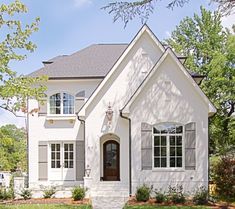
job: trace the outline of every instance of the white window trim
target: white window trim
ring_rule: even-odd
[[[171,124],[177,125],[181,125],[183,127],[183,131],[182,134],[155,134],[152,127],[152,171],[167,171],[165,172],[170,171],[168,172],[175,171],[184,172],[185,170],[185,141],[184,137],[185,133],[185,126],[181,124],[177,123],[173,123]],[[166,136],[167,144],[167,167],[154,167],[154,136],[161,136],[164,135]],[[182,136],[182,167],[169,167],[170,165],[170,151],[169,136],[171,135],[175,135],[173,136],[179,135],[177,136]],[[160,124],[156,124],[156,125],[165,124],[163,123],[158,123]],[[168,123],[167,121],[166,123]]]
[[[75,97],[74,95],[67,92],[56,92],[52,93],[48,98],[47,101],[47,114],[48,112],[47,116],[59,117],[62,116],[66,117],[67,115],[67,117],[71,116],[75,116],[76,115],[75,112]],[[63,93],[65,93],[69,95],[73,96],[74,106],[73,105],[74,113],[72,114],[63,114]],[[50,111],[50,97],[56,94],[57,94],[59,93],[61,97],[60,104],[60,112],[62,113],[58,114],[51,114]]]

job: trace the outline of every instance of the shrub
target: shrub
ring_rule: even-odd
[[[45,199],[52,198],[53,196],[56,192],[56,188],[54,187],[50,187],[46,189],[45,188],[43,196]]]
[[[76,200],[80,200],[84,199],[86,190],[85,189],[85,188],[78,186],[79,187],[75,187],[72,191],[72,197],[76,202]]]
[[[149,200],[151,191],[152,191],[152,186],[151,188],[144,184],[144,185],[141,186],[137,188],[136,195],[136,199],[137,201],[141,201],[145,202]]]
[[[197,205],[204,205],[208,203],[208,190],[204,187],[200,187],[195,193],[193,197],[193,202]]]
[[[183,188],[181,184],[180,186],[178,185],[175,187],[169,186],[168,196],[171,201],[176,204],[182,203],[182,204],[186,202],[186,198],[183,192]]]
[[[13,199],[14,197],[14,193],[12,189],[0,188],[0,200],[2,200]]]
[[[216,194],[220,197],[226,200],[233,200],[235,196],[235,158],[231,156],[224,156],[220,158],[220,159],[217,163],[212,169],[213,171],[213,175],[212,179],[216,185]]]
[[[155,194],[155,198],[157,203],[162,203],[168,201],[168,198],[166,194],[160,191],[157,191],[156,189]]]
[[[24,188],[25,189],[22,189],[19,195],[22,197],[23,197],[24,200],[31,199],[32,195],[32,191],[28,189]]]

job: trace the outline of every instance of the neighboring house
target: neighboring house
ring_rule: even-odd
[[[7,171],[0,171],[0,187],[8,187],[6,188],[10,187],[10,185],[11,173]]]
[[[186,58],[175,54],[171,48],[162,45],[149,28],[145,24],[129,44],[102,44],[92,45],[69,56],[58,56],[51,60],[44,62],[44,67],[34,72],[30,76],[48,75],[49,81],[45,84],[48,88],[42,104],[34,100],[29,100],[29,110],[39,107],[39,112],[29,116],[28,120],[29,152],[29,188],[38,188],[42,185],[59,185],[66,187],[84,184],[89,190],[90,196],[115,194],[125,196],[135,193],[137,187],[145,183],[159,189],[167,190],[169,185],[182,185],[187,192],[193,192],[198,186],[208,186],[208,118],[217,111],[198,86],[203,77],[186,69],[183,65]]]

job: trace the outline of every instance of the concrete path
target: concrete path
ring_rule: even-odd
[[[93,209],[122,209],[127,201],[128,199],[128,197],[115,197],[99,196],[95,196],[97,197],[92,197],[92,203]]]

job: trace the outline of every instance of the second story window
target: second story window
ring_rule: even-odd
[[[65,93],[57,93],[51,96],[50,95],[49,104],[49,110],[50,114],[74,114],[74,97],[72,95]]]

